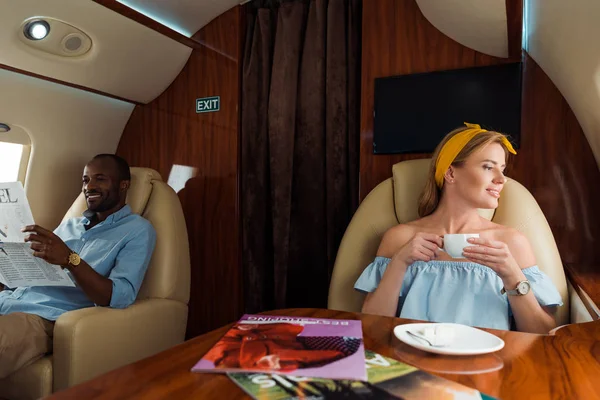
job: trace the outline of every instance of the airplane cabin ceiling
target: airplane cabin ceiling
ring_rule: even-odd
[[[187,37],[191,37],[199,30],[206,25],[212,20],[226,11],[239,4],[241,0],[130,0],[117,0],[117,1],[178,32]]]
[[[192,49],[90,0],[54,0],[50,1],[30,0],[1,0],[0,7],[0,63],[37,74],[91,88],[120,97],[142,103],[150,102],[166,89],[186,64]],[[23,21],[30,17],[52,17],[67,23],[86,33],[92,40],[92,46],[89,52],[81,56],[73,57],[64,57],[44,52],[29,46],[19,39],[19,35]]]
[[[505,0],[416,0],[421,11],[431,24],[443,33],[460,44],[485,54],[504,58],[508,58],[508,40],[506,6]]]

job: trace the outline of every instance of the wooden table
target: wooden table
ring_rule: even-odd
[[[264,314],[362,320],[365,348],[410,364],[432,373],[458,382],[500,399],[600,399],[600,321],[568,326],[560,329],[552,336],[493,330],[488,331],[502,338],[506,343],[505,348],[493,354],[465,357],[453,357],[430,354],[413,348],[399,341],[392,333],[394,326],[411,321],[404,319],[318,309],[290,309],[270,312]],[[149,358],[113,371],[87,382],[53,395],[49,400],[76,399],[249,399],[247,395],[224,375],[191,373],[190,369],[228,329],[229,325],[196,338]]]

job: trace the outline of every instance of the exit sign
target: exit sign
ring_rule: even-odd
[[[220,96],[212,96],[214,97],[200,98],[196,99],[196,113],[216,112],[220,110]]]

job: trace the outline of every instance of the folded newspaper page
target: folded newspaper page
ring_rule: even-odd
[[[21,182],[10,182],[8,183],[0,183],[0,282],[9,288],[33,286],[75,286],[67,273],[61,267],[50,264],[34,255],[29,243],[23,242],[26,234],[20,231],[23,227],[34,224],[32,213]]]

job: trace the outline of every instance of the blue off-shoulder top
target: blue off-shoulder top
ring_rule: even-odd
[[[402,284],[398,307],[398,316],[404,318],[440,322],[451,322],[480,327],[506,330],[510,330],[510,319],[512,315],[507,296],[500,293],[503,286],[502,279],[491,269],[483,265],[471,262],[433,260],[428,262],[418,261],[408,267]],[[521,270],[531,283],[531,289],[541,306],[561,306],[563,303],[560,295],[549,277],[535,266]],[[376,257],[374,261],[366,268],[356,282],[354,288],[363,292],[373,292],[378,286],[391,259],[386,257]]]

